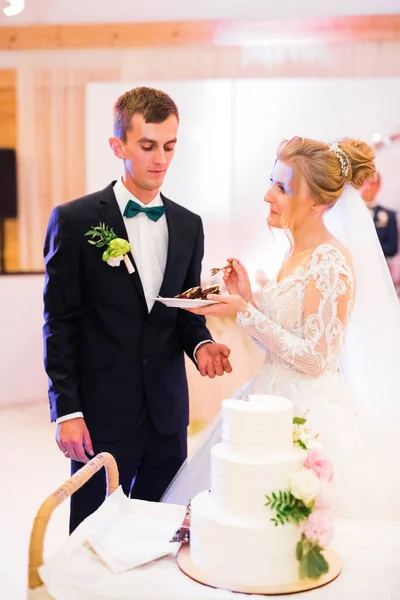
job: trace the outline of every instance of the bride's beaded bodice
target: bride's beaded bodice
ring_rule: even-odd
[[[288,276],[278,281],[276,277],[266,285],[260,295],[258,310],[249,304],[248,313],[239,313],[237,320],[256,341],[262,344],[266,351],[266,362],[278,365],[316,377],[326,372],[336,372],[338,368],[338,358],[345,340],[348,321],[353,307],[354,295],[354,280],[352,271],[341,251],[331,244],[323,244],[315,249],[308,263],[303,267],[298,267]]]

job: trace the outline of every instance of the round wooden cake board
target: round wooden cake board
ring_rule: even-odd
[[[210,578],[202,569],[195,565],[191,557],[189,544],[184,544],[179,551],[177,557],[177,563],[182,572],[197,582],[210,587],[225,589],[234,592],[247,594],[270,595],[281,595],[299,593],[321,587],[331,582],[338,577],[342,569],[342,562],[340,557],[334,550],[329,549],[324,552],[325,557],[329,564],[330,568],[328,573],[322,576],[317,580],[301,580],[288,584],[276,586],[238,586],[233,587],[222,580]]]

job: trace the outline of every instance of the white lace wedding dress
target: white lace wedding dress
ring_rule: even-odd
[[[307,416],[307,427],[314,433],[319,434],[319,440],[335,465],[335,495],[337,514],[342,517],[361,519],[398,519],[398,501],[394,501],[391,508],[387,494],[393,492],[390,473],[381,474],[387,464],[384,437],[374,430],[373,422],[363,421],[363,416],[357,413],[353,397],[340,375],[339,358],[346,338],[347,328],[354,304],[355,283],[352,269],[339,249],[331,244],[324,244],[315,249],[308,261],[288,276],[280,280],[274,279],[265,286],[261,294],[258,309],[249,306],[249,313],[239,313],[237,322],[265,350],[265,362],[260,372],[236,393],[236,397],[246,400],[250,394],[272,394],[287,397],[293,401],[296,416]],[[220,440],[221,422],[219,415],[205,432],[200,444],[182,467],[164,495],[163,502],[182,504],[199,492],[210,487],[210,448]]]

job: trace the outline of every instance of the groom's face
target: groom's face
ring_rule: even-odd
[[[373,203],[379,191],[380,187],[380,177],[376,174],[375,177],[370,178],[362,187],[360,190],[361,195],[364,201],[368,204]]]
[[[114,152],[118,157],[123,159],[128,173],[139,188],[150,191],[158,189],[162,184],[174,154],[178,128],[178,121],[175,115],[170,115],[163,123],[146,123],[142,115],[136,113],[132,119],[131,127],[126,133],[126,143],[119,139],[113,148]]]

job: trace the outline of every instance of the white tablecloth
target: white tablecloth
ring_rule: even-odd
[[[50,595],[56,600],[204,600],[208,599],[223,600],[248,600],[250,596],[209,588],[193,581],[180,572],[174,558],[164,558],[141,567],[116,575],[110,572],[85,542],[88,531],[103,519],[112,504],[123,502],[128,511],[133,507],[137,511],[138,504],[123,497],[118,490],[108,500],[71,535],[63,546],[39,571]],[[303,600],[400,600],[400,524],[369,522],[337,521],[334,546],[343,559],[343,571],[339,578],[327,586],[298,595]],[[161,515],[173,507],[167,505],[148,503],[153,514]],[[145,503],[140,503],[140,510],[146,513]],[[253,595],[254,600],[260,600],[265,597]]]

